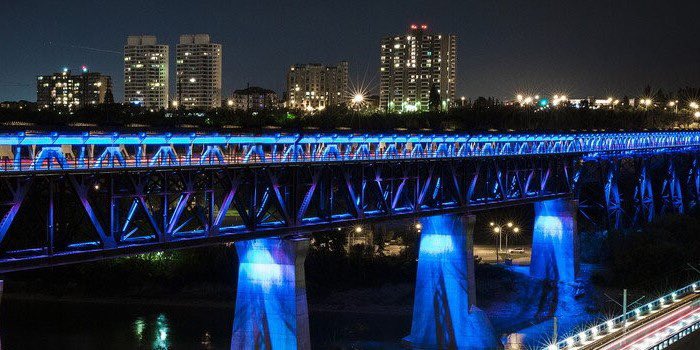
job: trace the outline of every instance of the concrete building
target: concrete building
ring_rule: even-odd
[[[404,112],[427,111],[431,109],[446,109],[455,103],[456,73],[456,36],[429,33],[427,25],[412,25],[408,33],[404,35],[391,36],[383,38],[381,42],[380,91],[380,108],[385,111],[392,112]],[[430,91],[434,88],[439,93],[440,101],[440,106],[430,106]]]
[[[258,110],[273,109],[278,107],[279,101],[277,94],[273,91],[259,87],[250,87],[243,89],[235,90],[227,103],[227,106],[232,109],[245,111],[254,110]]]
[[[335,66],[324,66],[320,64],[299,64],[291,66],[287,74],[287,88],[286,105],[288,108],[305,110],[310,112],[322,110],[330,106],[336,106],[346,102],[348,98],[348,62],[344,61]]]
[[[182,107],[190,109],[208,109],[221,107],[222,65],[222,58],[221,45],[210,42],[209,34],[197,34],[195,35],[182,35],[176,49],[177,53],[176,70],[176,79],[177,101]]]
[[[169,101],[169,45],[158,45],[155,36],[145,36],[128,36],[124,51],[124,72],[125,102],[137,105],[154,110],[168,107]]]
[[[48,109],[70,113],[80,108],[88,106],[101,104],[109,101],[112,87],[111,77],[95,72],[89,72],[87,67],[83,66],[81,74],[74,75],[65,67],[62,72],[37,77],[37,108],[41,110]]]

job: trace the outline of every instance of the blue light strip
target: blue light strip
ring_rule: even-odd
[[[580,153],[588,157],[599,157],[612,153],[678,148],[700,147],[700,132],[690,131],[666,132],[552,134],[476,134],[472,135],[372,134],[267,134],[263,135],[202,133],[134,133],[130,134],[110,133],[11,133],[0,134],[0,171],[31,172],[31,171],[115,168],[159,167],[264,163],[349,161],[392,159],[413,159],[455,157],[493,157],[519,155],[535,155]],[[125,161],[103,163],[97,160],[107,147],[113,147],[112,154],[117,148]],[[165,153],[167,161],[152,161]],[[212,146],[217,148],[217,156],[211,157]],[[51,152],[41,152],[51,147]]]

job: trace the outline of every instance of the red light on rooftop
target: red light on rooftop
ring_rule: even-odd
[[[425,30],[426,28],[427,30],[428,26],[424,24],[422,26],[421,24],[421,29]]]
[[[419,27],[417,25],[413,24],[409,27],[411,27],[411,29],[416,29]]]

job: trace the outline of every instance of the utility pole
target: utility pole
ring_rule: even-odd
[[[627,289],[623,289],[623,334],[626,333],[627,319]]]

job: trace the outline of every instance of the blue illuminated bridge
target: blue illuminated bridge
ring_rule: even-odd
[[[268,135],[133,133],[0,133],[0,273],[154,251],[235,242],[239,263],[232,349],[266,348],[309,349],[308,323],[303,264],[309,244],[309,233],[371,220],[414,218],[422,223],[412,327],[405,344],[421,348],[462,348],[493,349],[501,346],[485,314],[476,307],[473,271],[473,237],[474,213],[491,208],[532,203],[535,212],[530,273],[535,278],[568,282],[575,281],[578,270],[577,233],[581,225],[600,230],[640,225],[666,213],[681,213],[698,205],[700,197],[700,131],[626,133],[425,135],[272,134]]]
[[[304,232],[349,224],[353,221],[431,215],[450,212],[467,212],[499,206],[564,197],[581,199],[582,216],[595,225],[618,226],[651,220],[658,212],[683,211],[685,206],[694,205],[698,197],[698,176],[697,151],[700,146],[700,132],[593,133],[580,134],[393,135],[273,135],[192,134],[44,133],[0,133],[0,170],[2,219],[0,223],[0,271],[19,269],[126,254],[285,233]]]

